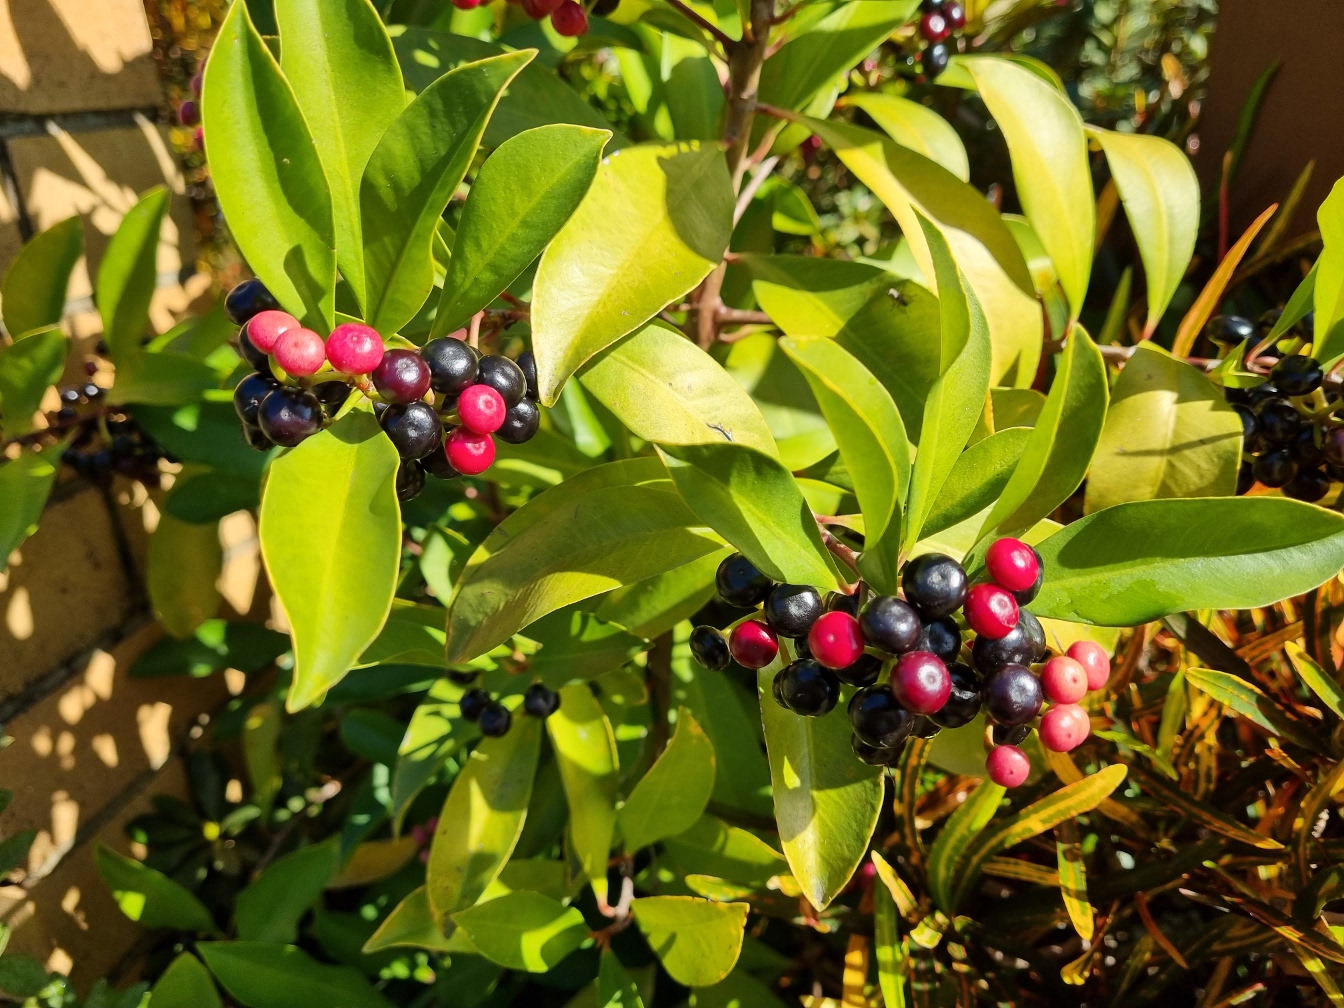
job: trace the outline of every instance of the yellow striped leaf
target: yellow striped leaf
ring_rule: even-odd
[[[1189,669],[1186,674],[1187,680],[1194,686],[1271,734],[1314,751],[1320,751],[1322,745],[1306,731],[1306,726],[1291,716],[1275,701],[1252,683],[1232,674],[1205,669]]]
[[[936,904],[946,911],[953,910],[951,898],[958,867],[968,847],[983,830],[998,809],[1007,790],[1001,786],[987,781],[980,784],[950,817],[931,848],[928,866],[928,876],[930,891]]]
[[[1344,719],[1344,691],[1306,652],[1296,641],[1290,641],[1285,644],[1285,649],[1296,671],[1311,690],[1335,715]]]
[[[1086,941],[1090,941],[1094,933],[1094,920],[1093,911],[1087,897],[1087,879],[1077,821],[1073,819],[1066,819],[1055,827],[1059,885],[1066,909],[1077,933]]]
[[[1258,833],[1238,822],[1216,811],[1194,798],[1132,765],[1131,770],[1138,784],[1151,795],[1203,826],[1230,838],[1262,849],[1281,850],[1284,846],[1276,840]]]

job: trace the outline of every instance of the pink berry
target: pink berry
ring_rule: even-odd
[[[857,661],[864,652],[864,640],[858,620],[848,612],[832,611],[825,613],[814,621],[808,635],[808,644],[813,657],[822,665],[831,669],[843,669]]]
[[[778,644],[774,633],[764,622],[756,620],[748,620],[736,626],[729,635],[729,650],[735,660],[746,668],[757,669],[767,666],[774,660],[778,653]]]
[[[383,341],[377,331],[371,327],[360,323],[344,323],[334,328],[326,342],[327,356],[335,370],[346,374],[363,375],[372,373],[382,362],[385,352]]]
[[[966,14],[965,9],[962,3],[953,0],[944,7],[943,13],[952,29],[959,30],[965,27],[966,21]]]
[[[1074,642],[1067,650],[1067,656],[1078,662],[1086,671],[1088,690],[1098,690],[1104,688],[1111,674],[1111,661],[1104,648],[1098,643],[1088,640]]]
[[[202,96],[203,78],[204,71],[200,70],[190,79],[190,88],[194,96],[198,99]]]
[[[503,398],[497,390],[485,384],[471,385],[461,393],[458,402],[458,413],[462,425],[473,432],[482,433],[490,433],[500,429],[506,417],[507,409]]]
[[[574,0],[564,0],[551,15],[552,25],[558,34],[563,36],[574,37],[580,36],[586,33],[589,27],[587,14],[582,6]]]
[[[923,15],[920,24],[920,33],[928,43],[938,43],[946,40],[951,31],[951,27],[943,13],[936,11],[930,11]]]
[[[1015,538],[1000,538],[990,546],[986,555],[986,567],[990,576],[995,583],[1010,592],[1026,591],[1034,586],[1039,570],[1036,555],[1030,546]]]
[[[1030,762],[1023,750],[1013,745],[999,745],[992,749],[986,759],[987,770],[991,781],[1005,788],[1014,788],[1025,782],[1030,772]]]
[[[475,433],[463,427],[456,427],[449,435],[446,441],[446,454],[451,465],[459,472],[466,475],[476,475],[486,470],[495,460],[495,448],[493,438],[487,433]]]
[[[1058,752],[1069,752],[1085,741],[1090,733],[1091,726],[1089,717],[1082,707],[1074,703],[1065,703],[1052,706],[1042,718],[1038,729],[1042,743],[1048,749]]]
[[[288,313],[277,310],[267,310],[259,313],[251,318],[246,325],[248,338],[255,347],[266,353],[271,353],[280,336],[288,330],[301,328],[299,321]]]
[[[980,584],[971,588],[967,595],[963,610],[967,623],[979,635],[995,641],[1006,636],[1015,628],[1018,618],[1018,606],[1014,597],[1003,588],[993,584]]]
[[[205,140],[203,128],[198,126],[193,133],[193,142],[196,149],[203,149]]]
[[[564,0],[521,0],[524,11],[529,17],[535,20],[541,20],[552,14]]]
[[[481,0],[451,0],[453,6],[462,10],[470,10],[476,8],[481,2]]]
[[[1087,673],[1083,666],[1074,659],[1066,656],[1056,656],[1047,661],[1041,673],[1041,683],[1045,696],[1050,702],[1058,704],[1075,704],[1084,697],[1088,689]]]
[[[891,673],[890,687],[893,694],[903,707],[916,714],[936,714],[946,703],[952,690],[952,680],[945,663],[929,651],[911,651],[901,656]]]
[[[326,360],[325,344],[320,336],[314,331],[302,327],[286,330],[275,343],[272,354],[281,368],[291,376],[300,377],[311,375],[318,371]]]

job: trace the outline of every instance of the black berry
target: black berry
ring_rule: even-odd
[[[962,606],[966,598],[968,586],[966,572],[956,560],[944,554],[929,553],[909,561],[902,570],[901,583],[907,600],[923,618],[932,619],[950,615]]]
[[[940,42],[927,46],[922,55],[923,71],[926,77],[932,80],[940,75],[948,66],[951,54],[950,50],[946,42]]]
[[[778,636],[789,638],[801,638],[806,637],[812,625],[825,610],[820,594],[814,587],[803,585],[781,584],[772,589],[764,604],[764,614],[768,623]]]
[[[1236,344],[1257,335],[1256,325],[1249,319],[1233,315],[1218,315],[1210,319],[1204,330],[1206,336],[1212,340],[1226,344]]]
[[[992,740],[995,745],[1018,745],[1027,739],[1031,732],[1031,726],[1027,724],[1020,725],[994,725],[992,729]]]
[[[399,501],[406,502],[414,499],[423,491],[425,483],[425,477],[423,468],[418,461],[411,459],[403,459],[399,465],[396,477],[396,493]]]
[[[66,405],[78,405],[81,399],[81,395],[78,389],[72,388],[65,388],[60,391],[59,396],[61,402]]]
[[[474,682],[479,678],[480,674],[479,670],[472,669],[460,670],[449,669],[447,673],[448,678],[453,682],[462,685],[469,685]]]
[[[444,337],[429,341],[421,350],[421,356],[429,370],[431,377],[431,386],[436,392],[456,396],[477,381],[479,355],[470,345],[461,340],[451,337]]]
[[[490,386],[499,392],[508,408],[514,407],[523,399],[528,387],[523,371],[511,360],[500,355],[487,355],[480,358],[478,382]]]
[[[1307,469],[1299,472],[1297,476],[1283,487],[1283,495],[1301,501],[1312,503],[1319,501],[1328,493],[1330,486],[1330,480],[1324,473],[1317,469]]]
[[[1275,446],[1287,445],[1296,439],[1303,425],[1303,418],[1288,401],[1281,399],[1271,399],[1262,404],[1258,412],[1258,427],[1260,435],[1268,444]]]
[[[959,654],[962,640],[960,628],[952,617],[943,617],[924,623],[917,643],[913,650],[927,651],[936,655],[946,663],[952,663]]]
[[[875,766],[890,766],[895,764],[902,752],[901,748],[884,749],[872,746],[865,742],[856,735],[851,735],[851,744],[855,755],[864,763]]]
[[[743,608],[752,608],[762,602],[771,589],[772,582],[763,574],[741,553],[734,553],[721,562],[716,573],[716,588],[721,599],[731,605]]]
[[[878,596],[869,601],[863,608],[859,617],[861,631],[869,644],[888,653],[898,655],[916,649],[921,638],[922,626],[919,616],[911,606],[894,596]]]
[[[375,388],[384,398],[393,403],[406,403],[423,398],[430,386],[430,372],[425,362],[414,352],[404,349],[393,349],[386,352],[382,361],[371,375]]]
[[[915,717],[899,704],[888,688],[878,686],[871,686],[857,691],[851,698],[848,707],[849,720],[855,735],[866,743],[879,748],[893,748],[905,741],[911,730]]]
[[[851,593],[831,592],[825,596],[825,611],[839,611],[846,612],[857,618],[861,609],[862,591],[858,590]]]
[[[1235,493],[1239,496],[1248,492],[1254,484],[1255,480],[1252,466],[1249,462],[1243,461],[1239,468],[1237,484]]]
[[[261,403],[258,413],[258,424],[264,434],[274,443],[286,447],[293,447],[320,430],[323,418],[321,404],[312,393],[298,388],[280,387],[270,392]]]
[[[776,689],[784,707],[799,715],[813,717],[823,716],[833,709],[840,697],[840,681],[830,672],[813,659],[803,659],[792,662],[776,675]]]
[[[443,480],[455,479],[461,475],[450,462],[442,445],[438,445],[420,460],[422,468],[430,475]]]
[[[507,733],[511,724],[511,715],[508,709],[502,704],[496,701],[489,704],[481,712],[478,719],[478,725],[483,735],[489,737],[501,737]]]
[[[978,673],[969,666],[959,662],[948,665],[948,671],[952,680],[952,691],[943,708],[928,717],[943,728],[954,729],[969,723],[978,715],[982,704],[981,693],[981,679]]]
[[[1294,397],[1308,395],[1320,387],[1325,373],[1317,361],[1312,358],[1301,355],[1294,355],[1283,358],[1271,370],[1271,379],[1287,396]]]
[[[1253,472],[1256,479],[1266,487],[1275,488],[1286,486],[1297,474],[1298,467],[1291,450],[1284,449],[1267,453],[1257,458],[1253,466]]]
[[[239,332],[236,342],[237,350],[241,358],[258,373],[271,373],[269,354],[252,344],[245,328]]]
[[[497,438],[507,443],[514,444],[524,443],[532,439],[539,429],[541,416],[540,409],[536,402],[531,399],[525,398],[507,411],[503,425],[494,433]]]
[[[1299,434],[1292,447],[1295,460],[1303,467],[1315,467],[1323,461],[1323,453],[1321,447],[1316,440],[1316,428],[1312,425],[1307,425]]]
[[[442,442],[443,428],[441,420],[431,407],[422,401],[417,400],[403,405],[395,405],[386,410],[380,419],[381,426],[403,459],[420,459],[435,451]]]
[[[539,398],[538,391],[536,366],[534,354],[529,350],[519,355],[516,362],[525,377],[527,396],[535,400]]]
[[[835,671],[835,675],[844,683],[853,686],[863,687],[871,685],[877,681],[883,666],[882,660],[873,655],[864,654],[852,664]]]
[[[1250,407],[1242,404],[1233,404],[1232,408],[1238,415],[1241,420],[1243,429],[1243,437],[1246,442],[1250,442],[1256,435],[1258,431],[1258,425],[1255,413]]]
[[[538,682],[530,685],[524,694],[523,706],[526,713],[534,717],[546,719],[560,707],[560,698],[557,692]]]
[[[1024,664],[1011,663],[1000,666],[984,683],[984,700],[986,709],[991,718],[1000,724],[1017,725],[1024,724],[1037,716],[1044,701],[1044,694],[1038,678]]]
[[[914,720],[911,731],[911,736],[923,739],[932,739],[941,731],[941,727],[928,717],[921,715]]]
[[[252,278],[233,287],[225,298],[225,314],[234,325],[242,326],[261,311],[281,309],[280,304],[258,279]]]
[[[319,399],[328,418],[333,418],[348,398],[351,388],[345,381],[334,380],[317,384],[311,387],[310,391]]]
[[[462,717],[469,721],[477,721],[481,714],[492,702],[488,692],[480,688],[475,688],[465,691],[459,702],[459,707]]]
[[[261,402],[269,393],[279,387],[279,383],[273,378],[259,373],[252,373],[241,379],[235,388],[233,396],[234,405],[238,415],[245,425],[256,426]]]
[[[702,625],[693,629],[689,641],[692,654],[696,661],[705,668],[718,671],[727,668],[731,661],[731,656],[726,638],[717,628]]]
[[[267,451],[276,446],[259,427],[244,425],[243,429],[244,437],[250,447],[259,451]]]
[[[993,639],[978,635],[972,647],[972,659],[976,667],[985,675],[990,675],[1002,665],[1013,663],[1027,665],[1037,661],[1044,652],[1044,634],[1036,617],[1019,608],[1018,622],[1006,637]]]
[[[1035,582],[1029,588],[1018,591],[1011,592],[1019,606],[1027,605],[1035,599],[1041,590],[1045,573],[1045,567],[1043,559],[1036,547],[1029,546],[1037,562],[1037,576]]]

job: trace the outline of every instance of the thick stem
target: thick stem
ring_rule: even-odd
[[[751,13],[750,24],[744,26],[744,38],[732,47],[729,60],[729,90],[723,137],[727,147],[728,166],[736,187],[750,140],[761,72],[768,46],[770,26],[774,16],[775,0],[751,0]]]

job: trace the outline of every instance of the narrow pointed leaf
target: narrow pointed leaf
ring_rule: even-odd
[[[158,280],[157,261],[161,230],[170,195],[166,187],[160,186],[148,191],[125,215],[108,245],[100,263],[96,288],[96,297],[111,358],[116,363],[121,364],[140,354],[142,341],[148,331],[150,303]]]
[[[0,412],[0,427],[8,438],[28,433],[33,428],[33,419],[48,388],[58,381],[63,371],[70,342],[57,328],[49,328],[36,332],[0,351]]]
[[[609,948],[602,951],[599,966],[597,997],[597,1008],[645,1008],[639,992],[638,986],[614,953]]]
[[[257,878],[238,894],[234,910],[238,940],[286,944],[296,941],[299,921],[311,906],[319,900],[327,884],[339,866],[340,847],[333,837],[323,843],[299,849],[277,859]]]
[[[968,181],[970,176],[969,159],[959,135],[949,122],[932,109],[918,102],[892,94],[871,91],[846,94],[842,104],[862,109],[897,143],[917,152],[941,165],[962,181]]]
[[[151,602],[164,627],[172,636],[182,639],[190,637],[202,623],[218,614],[222,598],[216,586],[224,560],[217,523],[193,524],[182,521],[169,514],[162,514],[150,540],[146,579]]]
[[[606,899],[606,869],[616,823],[615,801],[619,784],[619,765],[615,738],[611,724],[586,683],[578,683],[560,689],[560,708],[546,720],[546,729],[555,752],[570,813],[569,833],[574,852],[597,896]]]
[[[457,951],[445,937],[434,916],[429,900],[427,886],[420,886],[407,895],[382,922],[372,936],[367,939],[362,949],[366,955],[395,947],[414,947],[437,951]]]
[[[874,940],[877,963],[878,982],[883,998],[884,1008],[905,1008],[905,974],[907,970],[907,959],[904,945],[899,935],[897,908],[892,896],[884,887],[874,887]]]
[[[127,917],[147,928],[172,928],[181,931],[215,933],[217,929],[209,911],[191,892],[175,881],[137,860],[119,854],[100,843],[96,845],[95,856],[98,871],[111,890],[114,899]]]
[[[1229,838],[1265,850],[1280,850],[1284,847],[1279,841],[1257,832],[1229,816],[1225,815],[1165,781],[1134,766],[1130,773],[1142,789],[1200,825]]]
[[[665,838],[677,835],[692,827],[701,816],[714,790],[716,763],[713,744],[687,708],[680,707],[675,730],[667,747],[646,774],[640,780],[619,812],[618,821],[623,842],[627,851],[632,853]]]
[[[1007,427],[977,442],[961,453],[943,485],[923,526],[922,537],[927,538],[969,519],[992,505],[1002,494],[1030,439],[1030,427]]]
[[[57,324],[63,316],[70,276],[84,250],[83,218],[77,214],[51,226],[34,236],[25,244],[7,270],[0,286],[0,315],[13,341],[36,329]]]
[[[1095,923],[1092,908],[1087,897],[1087,878],[1077,820],[1065,819],[1055,827],[1059,884],[1067,912],[1076,932],[1085,941],[1092,941]]]
[[[150,993],[147,1008],[222,1008],[222,1002],[208,971],[197,958],[185,951],[180,953],[160,976]]]
[[[1313,301],[1316,349],[1313,354],[1318,360],[1329,361],[1344,351],[1344,306],[1344,179],[1335,183],[1329,195],[1318,209],[1317,220],[1324,246],[1315,268],[1316,278]]]
[[[1298,674],[1311,690],[1337,717],[1344,718],[1344,690],[1330,677],[1326,673],[1296,641],[1288,641],[1285,645],[1285,650]]]
[[[1225,705],[1237,714],[1248,719],[1269,733],[1311,750],[1321,751],[1323,745],[1311,735],[1309,727],[1287,714],[1281,706],[1252,683],[1235,675],[1207,669],[1188,669],[1185,676],[1190,684]]]
[[[1189,355],[1205,324],[1223,302],[1224,296],[1238,266],[1255,238],[1277,211],[1277,203],[1269,207],[1248,228],[1223,258],[1207,283],[1183,318],[1173,341],[1172,352],[1175,357],[1185,357]]]
[[[998,809],[1006,792],[1004,787],[984,780],[966,799],[947,820],[930,850],[927,870],[930,889],[936,904],[947,913],[952,910],[952,895],[958,876],[958,869],[962,858],[968,848],[980,834]]]

